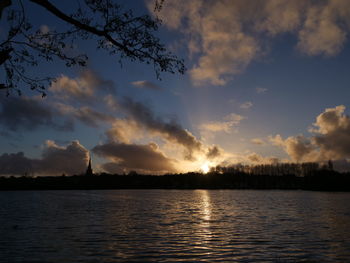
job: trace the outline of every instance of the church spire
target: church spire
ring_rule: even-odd
[[[93,175],[93,171],[91,165],[91,158],[90,156],[88,165],[85,175],[89,176]]]

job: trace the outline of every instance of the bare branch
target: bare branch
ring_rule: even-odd
[[[161,22],[158,18],[153,18],[147,15],[135,16],[131,10],[125,10],[114,0],[85,0],[85,9],[79,7],[74,14],[66,14],[47,0],[29,0],[29,2],[36,4],[66,23],[73,28],[64,32],[57,32],[53,30],[38,30],[33,32],[31,24],[25,18],[25,12],[21,0],[19,0],[20,10],[8,10],[9,29],[7,39],[0,44],[0,65],[4,66],[6,78],[6,83],[0,85],[1,89],[5,88],[19,90],[18,86],[21,81],[31,86],[29,88],[43,92],[45,86],[41,82],[48,82],[54,78],[48,77],[40,78],[27,76],[25,72],[26,66],[37,66],[40,61],[50,62],[57,58],[70,66],[74,65],[85,66],[88,58],[86,54],[72,55],[66,51],[74,49],[74,44],[77,38],[97,40],[96,45],[97,49],[104,49],[111,55],[118,55],[120,64],[122,59],[127,58],[133,61],[138,61],[153,65],[158,78],[161,72],[173,73],[178,72],[183,74],[186,69],[182,60],[171,54],[154,34]],[[0,13],[7,6],[8,0],[1,0],[0,5]],[[164,0],[156,0],[156,9],[159,10]]]

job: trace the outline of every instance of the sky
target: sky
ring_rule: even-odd
[[[56,76],[58,80],[47,87],[47,97],[43,98],[23,85],[23,96],[1,94],[0,117],[0,174],[23,174],[27,172],[42,175],[75,174],[84,172],[90,155],[95,172],[126,173],[133,171],[156,174],[207,170],[211,166],[241,163],[254,165],[281,162],[323,162],[333,159],[340,170],[349,168],[350,150],[350,49],[348,40],[350,29],[350,2],[346,0],[309,1],[269,0],[264,1],[222,0],[165,1],[161,10],[155,13],[153,1],[122,2],[137,14],[148,14],[162,19],[162,25],[156,34],[171,52],[184,60],[187,70],[185,74],[162,73],[159,80],[152,66],[124,59],[121,67],[117,57],[97,49],[95,40],[77,40],[72,52],[84,52],[90,57],[86,67],[65,67],[64,63],[56,60],[28,69],[30,73]],[[26,14],[38,30],[64,30],[66,24],[32,3],[25,2]],[[78,6],[78,1],[51,1],[61,10],[69,12]],[[2,39],[6,30],[2,20],[0,35]]]

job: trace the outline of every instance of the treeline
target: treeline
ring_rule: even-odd
[[[225,174],[229,173],[230,174],[239,174],[243,173],[251,175],[260,175],[283,176],[287,175],[304,176],[309,176],[320,170],[328,170],[333,171],[333,163],[330,159],[327,163],[321,165],[315,162],[295,163],[281,163],[271,164],[249,165],[237,164],[229,166],[218,166],[211,168],[211,172],[216,173]]]
[[[207,174],[196,173],[176,174],[169,174],[160,176],[142,175],[135,173],[131,173],[127,175],[113,175],[104,173],[97,175],[90,176],[82,175],[68,176],[48,177],[0,177],[0,190],[33,190],[86,189],[290,189],[313,190],[336,191],[350,191],[350,173],[339,173],[335,171],[327,169],[319,169],[314,171],[309,176],[299,176],[292,174],[279,175],[255,174],[235,170],[221,171],[213,171]]]

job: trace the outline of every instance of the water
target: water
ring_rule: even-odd
[[[303,191],[193,190],[110,190],[106,191],[42,191],[0,192],[0,262],[181,262],[350,262],[350,193],[309,192]]]

